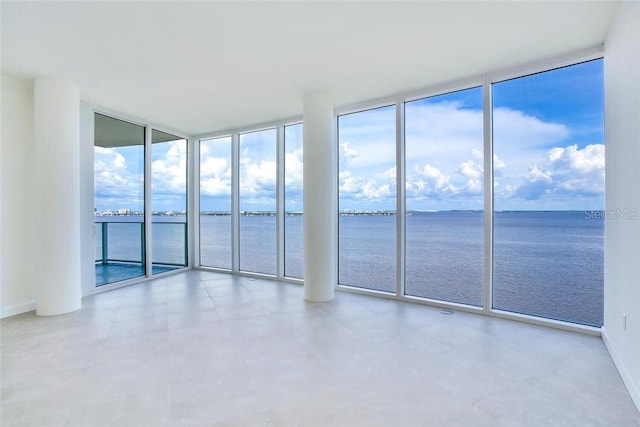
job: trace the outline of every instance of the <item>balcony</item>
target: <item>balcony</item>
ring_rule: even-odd
[[[145,268],[147,257],[145,246],[145,233],[144,222],[140,221],[141,217],[113,217],[113,221],[95,221],[96,241],[95,254],[95,268],[96,286],[100,286],[146,275]],[[188,265],[187,244],[187,224],[183,221],[154,221],[152,223],[152,239],[153,257],[151,269],[151,275],[181,268]]]

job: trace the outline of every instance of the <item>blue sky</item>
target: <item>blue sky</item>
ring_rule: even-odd
[[[596,60],[539,74],[495,84],[493,88],[494,118],[494,152],[505,164],[495,170],[495,210],[556,209],[578,210],[587,209],[602,209],[604,205],[604,111],[603,60]],[[514,123],[521,123],[523,133],[514,136],[511,132]]]
[[[284,149],[285,153],[285,211],[296,211],[301,212],[303,209],[303,124],[285,126],[285,145]]]
[[[240,211],[274,211],[276,206],[277,163],[276,158],[276,129],[240,134]],[[201,143],[201,164],[200,168],[201,198],[201,211],[231,211],[231,137],[206,140]],[[301,123],[284,127],[285,143],[285,190],[286,210],[291,211],[301,211],[303,203],[302,194],[302,167],[303,157],[302,148],[303,128]]]
[[[604,117],[603,60],[596,60],[573,66],[493,84],[495,210],[566,210],[603,209],[604,196]],[[471,89],[405,103],[407,210],[483,209],[483,170],[482,88]],[[340,210],[394,210],[396,189],[395,166],[395,106],[389,106],[338,117]],[[95,156],[96,209],[100,210],[125,208],[142,211],[143,188],[142,183],[143,154],[141,146],[114,149],[96,147]],[[240,210],[275,210],[276,184],[276,130],[267,130],[240,134]],[[229,211],[231,200],[231,137],[223,137],[201,143],[201,210]],[[185,167],[186,151],[177,142],[153,144],[153,178],[154,210],[184,210]],[[286,210],[297,211],[302,210],[302,124],[285,127],[285,190]]]
[[[143,211],[144,201],[144,183],[143,179],[144,167],[144,145],[135,145],[134,146],[114,148],[105,148],[96,146],[94,150],[94,204],[97,211],[128,209],[132,211]]]
[[[152,187],[151,191],[152,199],[152,210],[164,212],[168,211],[183,212],[187,209],[186,197],[187,193],[187,141],[183,139],[172,141],[160,142],[152,144]]]
[[[142,145],[112,148],[94,147],[94,191],[95,199],[94,204],[97,211],[128,209],[132,211],[142,212],[144,208],[144,148]],[[153,143],[152,148],[152,211],[169,211],[180,212],[186,210],[186,140],[182,139],[172,141]]]
[[[604,192],[603,65],[601,60],[493,84],[495,206],[497,210],[567,210],[602,209]],[[466,90],[410,102],[405,106],[406,176],[407,210],[483,209],[483,171],[482,88],[473,88]],[[340,169],[340,210],[396,209],[394,199],[395,118],[393,106],[342,116],[339,120]]]
[[[201,194],[200,203],[201,211],[212,211],[231,212],[231,193],[232,189],[231,182],[232,173],[231,166],[231,137],[218,138],[201,141],[200,146],[200,190]]]
[[[274,128],[261,131],[242,134],[239,137],[240,167],[239,172],[239,187],[240,191],[239,204],[240,211],[276,211],[277,161],[277,134]]]

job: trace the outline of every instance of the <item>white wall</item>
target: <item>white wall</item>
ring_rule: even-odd
[[[33,152],[34,146],[33,121],[33,84],[31,80],[24,80],[2,75],[1,149],[0,181],[2,202],[2,216],[0,221],[2,257],[0,259],[2,266],[0,270],[0,285],[1,289],[0,314],[3,317],[35,309],[35,294],[32,251],[33,239],[33,201],[32,194],[34,190]]]
[[[605,43],[605,107],[606,165],[606,208],[611,218],[606,222],[605,271],[605,309],[603,335],[606,344],[636,404],[640,409],[640,25],[640,2],[621,2]],[[626,314],[626,331],[623,320],[623,313]]]

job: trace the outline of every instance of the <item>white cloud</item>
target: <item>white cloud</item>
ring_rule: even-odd
[[[543,161],[533,163],[529,168],[523,183],[516,185],[510,192],[502,195],[528,200],[564,198],[568,195],[578,196],[592,196],[604,193],[604,176],[605,148],[603,144],[593,144],[580,149],[575,145],[564,147],[556,147],[549,150]]]
[[[248,196],[269,193],[273,192],[275,197],[276,175],[277,168],[275,161],[263,160],[255,162],[249,159],[243,159],[241,163],[240,186],[241,196]]]
[[[296,186],[301,186],[303,179],[303,156],[302,147],[293,151],[285,153],[285,184],[287,187]]]
[[[353,177],[350,171],[344,171],[339,173],[339,182],[340,180],[339,189],[340,193],[347,194],[357,194],[364,185],[365,183],[364,179]]]
[[[570,134],[569,128],[563,124],[543,121],[536,117],[528,115],[521,111],[503,107],[497,108],[493,111],[494,134],[494,140],[501,150],[512,148],[521,152],[523,149],[536,148],[547,148],[567,138]]]
[[[483,172],[483,164],[476,159],[469,159],[460,163],[453,174],[447,174],[431,164],[421,165],[415,166],[413,171],[408,172],[406,188],[407,197],[411,199],[420,200],[440,200],[448,198],[456,198],[467,197],[481,194],[482,190]]]
[[[459,167],[458,172],[464,176],[469,179],[481,179],[483,174],[483,167],[475,162],[474,160],[468,160],[462,163],[461,163]]]
[[[543,196],[567,194],[602,194],[604,187],[604,146],[596,143],[580,149],[576,146],[558,147],[570,134],[569,128],[563,124],[547,122],[519,111],[499,107],[493,114],[495,127],[493,164],[496,196],[503,198],[534,200]],[[484,179],[482,114],[480,110],[466,109],[454,101],[425,104],[416,104],[406,110],[406,176],[406,195],[420,208],[428,208],[430,201],[443,200],[441,207],[453,206],[464,199],[481,200]],[[362,120],[350,116],[350,126],[341,135],[339,147],[339,187],[342,200],[371,201],[375,206],[394,207],[396,179],[395,160],[395,114],[387,111],[361,115]],[[255,205],[275,203],[276,163],[270,143],[250,145],[248,139],[241,155],[240,186],[243,202]],[[143,174],[127,163],[136,160],[113,148],[95,147],[95,174],[96,196],[122,198],[125,193],[139,201],[143,192]],[[165,154],[152,162],[154,192],[184,193],[186,182],[186,157],[185,144],[172,142]],[[201,194],[205,196],[225,196],[231,194],[231,174],[230,155],[201,143]],[[292,196],[302,190],[303,165],[302,148],[285,153],[285,185]]]
[[[529,168],[529,172],[527,178],[529,182],[543,181],[547,183],[552,183],[552,172],[548,170],[543,171],[539,169],[537,164],[535,164]]]
[[[395,196],[395,167],[375,176],[367,179],[359,176],[353,176],[350,171],[344,171],[339,173],[339,190],[342,199],[376,202],[392,201]],[[391,206],[386,208],[392,208]]]
[[[413,209],[445,209],[464,206],[470,208],[477,208],[478,198],[482,193],[483,181],[483,115],[481,110],[465,108],[460,102],[432,102],[424,103],[408,104],[406,114],[406,150],[407,177],[406,190],[408,206]]]
[[[350,148],[348,142],[344,142],[339,144],[339,163],[342,168],[349,166],[352,160],[358,157],[358,152],[354,149]]]
[[[231,166],[225,157],[202,156],[202,160],[200,166],[200,190],[202,195],[209,196],[231,195]]]
[[[391,195],[394,194],[389,184],[384,184],[379,186],[373,181],[367,181],[362,188],[362,196],[369,200],[382,199]]]
[[[406,154],[408,163],[413,162],[421,164],[429,163],[435,164],[444,169],[453,170],[460,158],[468,156],[471,150],[481,148],[483,143],[483,116],[481,110],[467,109],[461,107],[460,103],[454,102],[440,102],[425,104],[408,104],[406,111]],[[482,150],[478,153],[482,158]]]
[[[484,175],[484,170],[483,165],[475,160],[468,160],[460,164],[458,171],[459,174],[467,178],[467,181],[464,188],[462,190],[463,192],[474,193],[480,193],[482,190],[482,183]]]
[[[95,203],[98,210],[126,208],[124,209],[143,210],[144,178],[142,170],[131,170],[127,163],[127,157],[117,148],[108,148],[98,146],[94,148],[94,183]],[[137,160],[135,156],[130,156],[129,161],[133,162]],[[140,151],[138,157],[143,156]]]
[[[341,117],[339,152],[339,189],[342,209],[351,209],[350,201],[358,201],[357,208],[363,208],[362,201],[371,204],[364,208],[387,209],[394,209],[396,184],[395,167],[395,114],[393,109],[385,108]]]
[[[178,141],[171,141],[163,144],[168,144],[168,148],[165,154],[160,158],[153,161],[151,166],[152,178],[152,191],[159,193],[174,193],[183,196],[186,192],[186,180],[187,176],[186,171],[186,140],[180,140]],[[152,150],[156,148],[154,143]]]
[[[130,174],[126,167],[126,162],[124,156],[113,148],[107,148],[96,146],[94,152],[94,161],[95,187],[101,189],[105,189],[123,186],[129,181]]]
[[[265,209],[270,210],[275,209],[276,190],[277,180],[277,166],[275,160],[266,160],[259,157],[254,157],[252,152],[249,148],[245,148],[241,154],[240,159],[240,173],[239,182],[241,210]]]
[[[415,172],[418,176],[425,179],[432,184],[431,187],[435,190],[442,191],[452,187],[449,184],[449,177],[445,175],[438,169],[429,164],[422,167],[416,167]]]

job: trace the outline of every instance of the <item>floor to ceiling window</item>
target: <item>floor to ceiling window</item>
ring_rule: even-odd
[[[276,201],[277,173],[276,161],[277,133],[275,128],[239,134],[239,269],[243,271],[275,275],[277,266]]]
[[[144,170],[145,158],[145,127],[96,113],[94,117],[94,194],[96,261],[96,285],[100,286],[110,283],[145,275],[146,258],[145,253],[145,228],[144,224],[145,206]]]
[[[231,136],[200,140],[200,253],[200,265],[205,266],[232,270],[232,140]]]
[[[151,178],[152,234],[152,273],[154,274],[187,266],[188,262],[187,253],[188,244],[187,237],[187,140],[183,138],[153,129],[152,134],[151,159]]]
[[[339,180],[338,267],[338,284],[394,293],[396,288],[396,111],[394,105],[338,116]]]
[[[337,115],[338,193],[337,286],[391,294],[400,299],[427,300],[466,306],[472,310],[531,316],[597,327],[603,324],[603,219],[612,214],[604,210],[604,158],[602,58],[535,74],[522,73],[511,79],[492,79],[492,74],[448,91],[442,87],[432,96],[399,98],[391,105],[383,103]],[[200,141],[200,266],[300,279],[304,271],[302,173],[302,122]]]
[[[493,84],[494,182],[494,219],[493,308],[506,311],[601,327],[603,318],[604,222],[604,173],[603,60],[593,60],[588,62],[504,81]]]
[[[478,306],[482,306],[483,280],[484,229],[483,212],[484,201],[483,182],[483,102],[482,87],[465,90],[417,100],[405,103],[406,227],[405,294],[420,297]]]
[[[303,124],[292,124],[284,127],[284,203],[285,207],[284,228],[284,277],[303,278],[304,272],[303,218]]]

